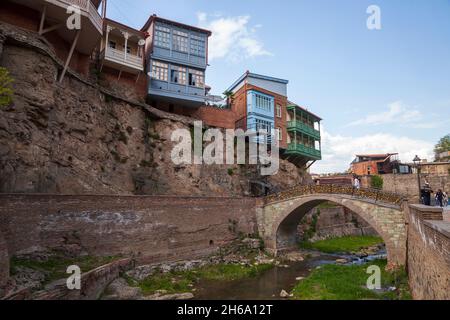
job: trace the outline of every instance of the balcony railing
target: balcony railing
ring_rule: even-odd
[[[308,135],[309,135],[319,140],[320,140],[320,132],[317,130],[300,121],[294,121],[289,121],[287,124],[287,129],[290,130],[296,130]]]
[[[64,5],[71,6],[78,6],[89,18],[91,22],[95,25],[98,30],[102,33],[103,27],[103,20],[97,9],[93,3],[89,0],[57,0],[57,2],[59,2]],[[46,0],[48,2],[53,3],[56,1]]]
[[[105,55],[105,58],[112,61],[143,71],[143,58],[128,53],[126,56],[124,51],[120,51],[116,49],[111,48],[107,48]]]
[[[288,146],[287,153],[290,154],[296,154],[314,159],[319,160],[321,159],[321,151],[311,147],[309,147],[305,145],[297,143],[290,143]]]

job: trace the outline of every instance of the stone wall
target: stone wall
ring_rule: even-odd
[[[323,207],[315,208],[305,216],[299,226],[299,236],[300,240],[316,241],[326,239],[333,237],[354,236],[373,235],[377,235],[377,232],[365,221],[359,216],[343,206],[325,206]],[[317,221],[314,226],[314,216],[317,217]],[[313,234],[308,235],[309,231],[313,231]],[[307,239],[309,236],[313,236],[311,238]]]
[[[65,278],[52,284],[44,290],[35,292],[33,292],[27,288],[12,293],[3,298],[5,300],[95,300],[99,299],[101,295],[109,284],[120,276],[120,273],[128,270],[134,266],[133,260],[128,258],[119,260],[97,268],[81,275],[81,290],[68,290]]]
[[[407,196],[412,196],[416,200],[418,200],[418,195],[419,191],[417,174],[387,174],[382,176],[384,182],[383,187],[383,191],[396,193]],[[431,186],[434,191],[441,189],[445,191],[450,192],[450,175],[446,174],[421,174],[421,185],[423,186],[427,181]],[[370,176],[364,176],[361,180],[363,187],[370,187]]]
[[[41,247],[75,255],[87,254],[95,256],[116,256],[133,257],[140,263],[162,262],[203,257],[214,252],[220,247],[236,239],[239,234],[253,234],[257,232],[255,218],[256,198],[217,198],[134,196],[62,196],[40,195],[0,195],[0,231],[4,236],[10,257],[22,252],[37,250]],[[6,264],[2,264],[3,268],[1,272],[5,273]]]
[[[423,206],[421,205],[410,205],[409,210],[408,249],[408,266],[409,280],[412,293],[414,299],[439,300],[450,300],[450,223],[442,221],[442,209]]]

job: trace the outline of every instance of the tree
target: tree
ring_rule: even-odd
[[[435,156],[435,160],[438,161],[440,160],[440,154],[450,151],[450,134],[447,134],[447,135],[440,139],[440,140],[437,145],[436,145],[434,150]]]
[[[6,68],[0,67],[0,107],[2,107],[10,105],[12,101],[13,91],[11,85],[13,81],[14,80],[10,77],[9,72]]]
[[[384,182],[382,177],[378,175],[375,175],[371,177],[371,186],[372,188],[381,190],[383,187]]]
[[[234,92],[226,90],[223,94],[226,97],[227,101],[227,105],[230,109],[231,108],[234,102]]]

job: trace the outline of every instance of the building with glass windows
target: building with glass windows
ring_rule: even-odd
[[[228,90],[232,96],[232,109],[236,117],[235,128],[256,131],[262,130],[267,132],[266,136],[253,138],[257,141],[270,143],[272,139],[278,139],[282,157],[300,167],[310,165],[314,162],[321,159],[321,147],[320,126],[321,118],[303,108],[287,100],[287,80],[247,72],[239,78]]]
[[[166,106],[173,110],[174,106],[191,107],[198,107],[204,105],[206,96],[205,73],[208,63],[208,39],[212,32],[206,30],[161,18],[153,14],[142,29],[148,36],[146,42],[147,68],[149,76],[148,87],[148,99],[154,107]]]

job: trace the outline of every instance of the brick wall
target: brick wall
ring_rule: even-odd
[[[450,223],[442,221],[442,209],[422,206],[423,205],[410,205],[409,210],[408,251],[408,266],[409,280],[412,294],[415,299],[439,300],[443,299],[447,300],[450,299]]]
[[[4,234],[10,257],[20,251],[37,246],[61,250],[77,250],[93,255],[105,256],[118,255],[134,257],[141,263],[148,263],[184,259],[192,259],[210,254],[219,247],[235,239],[239,232],[250,234],[256,232],[255,211],[255,198],[215,198],[136,196],[62,196],[40,195],[0,195],[0,231]]]

